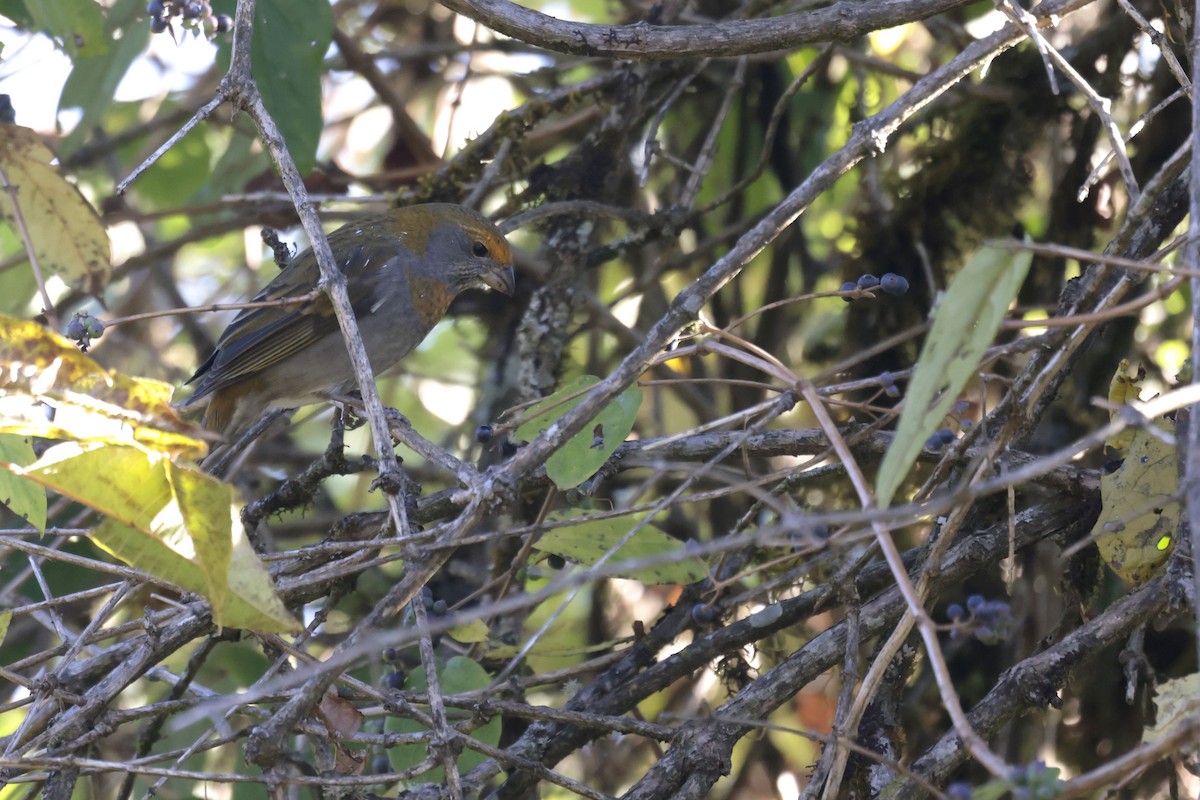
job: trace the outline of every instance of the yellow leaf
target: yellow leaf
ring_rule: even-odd
[[[230,487],[199,471],[178,466],[161,454],[138,448],[102,444],[68,442],[51,448],[22,474],[56,492],[106,514],[108,518],[93,531],[93,539],[107,552],[156,578],[206,596],[212,606],[214,620],[219,626],[281,632],[300,629],[274,592],[271,580],[247,541],[233,507]]]
[[[1140,366],[1133,377],[1128,374],[1130,363],[1128,359],[1122,359],[1110,382],[1108,400],[1114,407],[1140,401],[1140,382],[1145,378],[1145,368]],[[1126,429],[1107,441],[1106,446],[1120,454],[1127,450],[1134,436],[1134,430]],[[1110,419],[1115,420],[1120,412],[1115,408],[1110,411]]]
[[[451,638],[461,643],[479,643],[488,641],[489,632],[487,625],[481,620],[474,620],[457,626],[447,631]]]
[[[0,316],[0,427],[0,433],[133,445],[185,457],[198,458],[207,446],[193,435],[199,429],[181,419],[169,404],[173,388],[169,384],[130,376],[104,368],[76,348],[70,341],[33,322]],[[53,413],[48,415],[43,403],[51,407]]]
[[[1191,673],[1180,678],[1170,679],[1158,685],[1154,702],[1156,709],[1156,724],[1144,728],[1142,741],[1146,744],[1155,744],[1182,724],[1186,724],[1200,712],[1200,674]],[[1194,748],[1194,738],[1191,747]]]
[[[1178,472],[1176,449],[1143,428],[1133,432],[1127,455],[1119,468],[1101,479],[1102,512],[1092,531],[1102,557],[1121,578],[1134,586],[1147,581],[1170,554],[1180,517],[1180,505],[1177,498]],[[1158,427],[1170,435],[1174,432],[1174,422],[1164,421]]]
[[[0,165],[11,191],[0,191],[0,213],[17,232],[23,223],[43,273],[59,275],[68,285],[97,296],[108,283],[111,270],[110,242],[103,224],[93,208],[74,185],[67,181],[53,163],[55,156],[33,129],[10,124],[0,126]]]

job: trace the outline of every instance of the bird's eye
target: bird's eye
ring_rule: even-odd
[[[489,256],[489,249],[484,243],[477,241],[473,243],[472,251],[474,256],[482,258]]]

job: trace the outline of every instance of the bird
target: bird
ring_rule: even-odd
[[[342,271],[365,349],[375,375],[391,367],[414,349],[443,317],[458,293],[470,288],[493,289],[512,296],[515,284],[511,249],[503,233],[482,214],[458,204],[432,203],[397,208],[344,225],[327,236],[338,268]],[[212,352],[187,382],[196,386],[183,408],[204,408],[203,426],[229,440],[241,434],[270,409],[290,409],[344,396],[358,385],[329,296],[323,292],[299,303],[243,309],[225,329]],[[255,303],[311,294],[321,281],[315,254],[308,248],[291,259],[271,282],[254,297]]]

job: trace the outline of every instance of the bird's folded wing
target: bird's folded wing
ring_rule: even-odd
[[[285,305],[248,309],[239,314],[222,335],[213,353],[189,382],[201,379],[189,403],[263,371],[337,331],[339,326],[328,295],[322,294],[296,307]],[[307,254],[288,268],[294,275],[281,274],[281,278],[255,297],[255,303],[302,295],[317,282],[315,258]],[[351,304],[357,316],[369,307],[372,287],[361,282],[347,282]]]

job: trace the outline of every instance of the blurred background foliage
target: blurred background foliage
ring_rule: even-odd
[[[841,42],[737,58],[625,62],[554,53],[501,36],[428,0],[258,0],[254,75],[330,227],[386,205],[430,201],[467,202],[512,223],[520,282],[516,299],[465,295],[415,354],[379,382],[385,403],[402,411],[424,437],[481,466],[501,462],[515,445],[503,427],[481,444],[476,430],[582,374],[605,375],[667,311],[669,302],[851,138],[852,128],[904,96],[913,83],[1004,22],[993,2],[966,3],[927,19]],[[1054,93],[1039,49],[1025,41],[920,110],[882,152],[834,182],[701,312],[717,328],[754,314],[732,331],[825,389],[846,432],[888,425],[918,351],[931,307],[965,260],[986,240],[1023,238],[1099,252],[1111,241],[1130,205],[1096,106],[1059,73]],[[198,36],[176,20],[171,31],[152,34],[144,0],[49,2],[2,0],[0,90],[11,97],[17,123],[45,133],[66,173],[100,212],[113,246],[113,278],[96,298],[56,278],[48,285],[58,320],[84,308],[102,319],[249,298],[277,269],[259,234],[268,227],[303,248],[294,211],[249,119],[222,108],[161,156],[121,197],[114,187],[211,98],[230,61],[227,35]],[[599,578],[523,613],[492,616],[486,643],[441,638],[439,656],[467,655],[494,672],[548,620],[554,623],[517,667],[514,698],[560,707],[674,607],[693,618],[660,658],[773,603],[869,572],[868,528],[861,522],[799,525],[789,542],[746,548],[712,560],[717,590]],[[535,483],[431,584],[431,599],[468,610],[499,599],[497,578],[514,594],[537,592],[570,564],[527,552],[513,535],[567,502],[593,512],[657,501],[694,479],[655,524],[680,541],[718,545],[792,511],[808,515],[860,508],[844,473],[815,451],[733,455],[700,477],[687,459],[645,460],[565,499]],[[1152,711],[1151,685],[1195,670],[1192,626],[1162,616],[1139,649],[1109,644],[1063,689],[1060,704],[1006,722],[990,740],[1013,765],[1044,761],[1074,776],[1134,747]],[[1116,0],[1096,0],[1044,35],[1111,106],[1112,124],[1126,137],[1133,172],[1143,188],[1188,137],[1188,107],[1159,47],[1187,62],[1185,31],[1167,3],[1131,3],[1165,35],[1153,39]],[[1074,631],[1128,590],[1087,551],[1064,563],[1057,528],[1015,554],[1011,592],[997,559],[984,562],[930,604],[939,623],[944,605],[976,594],[1010,601],[1013,629],[1000,643],[944,640],[962,704],[970,710],[1008,668]],[[1028,452],[1049,453],[1105,423],[1109,413],[1096,405],[1121,357],[1146,366],[1145,396],[1171,387],[1188,353],[1187,285],[1105,325],[1074,364],[1053,405],[1021,437]],[[645,373],[636,439],[741,429],[755,418],[737,414],[779,397],[779,381],[727,357],[690,353]],[[846,677],[839,662],[778,703],[761,735],[741,736],[711,797],[792,797],[806,785],[822,746],[808,737],[829,733]],[[635,699],[634,717],[669,725],[704,716],[858,610],[858,600],[840,594],[786,627],[712,653],[700,669]],[[58,651],[56,624],[81,631],[105,601],[108,578],[88,567],[4,548],[0,605],[29,610],[49,587],[64,603],[16,615],[0,649],[0,664],[30,677]],[[103,365],[182,386],[234,312],[165,316],[110,328],[89,350]],[[259,678],[278,652],[251,637],[195,640],[121,695],[129,709],[166,699],[163,681],[182,674],[214,695],[238,693]],[[923,657],[905,654],[872,709],[883,740],[860,743],[907,764],[928,751],[949,726]],[[324,480],[306,504],[267,520],[268,560],[326,539],[353,514],[384,508],[368,470]],[[135,722],[89,744],[88,756],[116,761],[158,752],[161,765],[212,773],[246,771],[236,748],[213,745],[174,761],[208,726],[196,721],[153,731]],[[245,501],[264,496],[312,461],[328,444],[331,409],[311,406],[259,447],[237,483]],[[662,757],[665,743],[613,733],[546,762],[548,766],[608,795],[626,791]],[[399,550],[391,561],[361,572],[353,586],[299,608],[305,622],[324,619],[304,647],[317,658],[365,615],[403,571]],[[1045,330],[1026,326],[1000,333],[1001,352],[963,396],[946,428],[965,437],[1022,370]],[[1038,254],[1010,319],[1043,320],[1088,264],[1070,256]],[[31,319],[43,310],[18,236],[0,228],[0,313]],[[640,2],[535,2],[527,6],[578,22],[635,23],[651,9]],[[105,559],[78,530],[94,523],[73,503],[56,499],[46,548]],[[1165,760],[1119,790],[1128,797],[1187,796],[1195,780]],[[677,11],[679,24],[796,10],[796,4],[699,2]],[[171,779],[156,789],[160,797],[263,797],[261,785]],[[891,272],[907,278],[909,293],[848,299],[832,294],[845,282]],[[1081,480],[1068,498],[1080,520],[1095,516],[1099,447],[1078,459]],[[77,797],[140,796],[156,780],[99,774],[75,788]],[[358,665],[351,674],[372,687],[415,665],[413,649]],[[1,683],[0,734],[13,735],[24,721],[26,690]],[[108,611],[108,628],[131,622],[162,601],[147,587]],[[405,450],[404,463],[430,499],[454,480]],[[840,796],[877,796],[866,757],[853,757]],[[345,737],[367,772],[390,769],[380,738]],[[816,427],[803,403],[764,426],[782,432]],[[1007,519],[1003,501],[984,500],[972,514],[971,531]],[[934,526],[915,514],[897,540],[919,549]],[[931,780],[983,785],[987,774],[969,765]],[[500,748],[519,740],[530,721],[505,715]],[[366,428],[347,433],[348,454],[370,452]],[[209,14],[234,14],[234,0],[212,0]],[[27,796],[28,787],[10,783],[0,798]],[[871,476],[879,447],[859,454]],[[1022,489],[1020,506],[1049,502]],[[861,642],[864,669],[878,641]],[[569,796],[546,782],[544,797]]]

